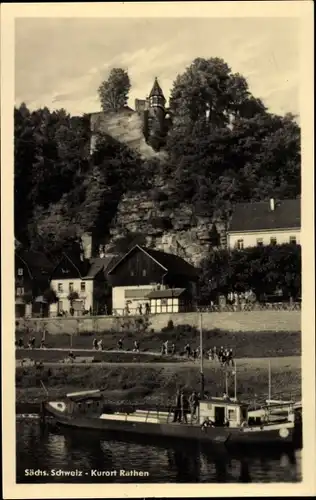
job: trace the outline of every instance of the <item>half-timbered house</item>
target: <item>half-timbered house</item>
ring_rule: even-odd
[[[198,270],[183,259],[175,255],[136,245],[111,267],[111,265],[108,271],[108,277],[112,287],[112,300],[113,314],[122,315],[127,313],[136,314],[140,307],[145,312],[150,306],[150,292],[157,291],[169,290],[166,297],[159,297],[160,303],[166,299],[170,307],[166,310],[158,305],[157,301],[153,302],[153,312],[171,312],[174,305],[174,312],[179,312],[179,305],[182,299],[179,302],[178,288],[183,289],[180,295],[184,293],[186,307],[189,308],[195,300],[197,293]],[[175,289],[175,295],[173,298],[171,290]]]

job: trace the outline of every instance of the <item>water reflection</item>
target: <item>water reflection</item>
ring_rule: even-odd
[[[242,454],[237,451],[228,451],[224,448],[212,448],[198,444],[171,443],[161,440],[154,442],[149,442],[148,438],[123,438],[114,440],[112,435],[101,436],[94,432],[48,428],[41,430],[37,422],[17,421],[17,482],[100,482],[104,483],[115,482],[167,482],[188,483],[211,482],[215,483],[284,482],[296,482],[301,480],[301,452],[271,452],[267,454],[257,453],[252,450]],[[25,469],[45,469],[78,470],[83,471],[82,477],[46,477],[38,476],[26,477]],[[147,477],[121,477],[111,475],[91,478],[91,470],[106,471],[136,470],[149,472]]]

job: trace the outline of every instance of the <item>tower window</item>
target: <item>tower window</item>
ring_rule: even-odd
[[[272,245],[276,245],[277,243],[277,239],[275,237],[271,237],[270,240],[270,244]]]
[[[297,243],[296,236],[290,236],[289,241],[291,244],[295,244]]]
[[[237,243],[236,245],[238,250],[242,250],[244,247],[244,241],[243,239],[239,239],[238,241],[237,239]]]
[[[257,246],[263,246],[263,239],[261,238],[257,238]]]

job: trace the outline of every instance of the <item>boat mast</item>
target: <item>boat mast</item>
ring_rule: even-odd
[[[234,398],[237,402],[237,368],[236,361],[234,361]]]
[[[200,398],[203,399],[204,397],[204,379],[203,360],[203,339],[202,320],[202,313],[200,313],[200,378],[201,383]]]
[[[269,374],[268,381],[269,379],[268,386],[268,400],[270,404],[271,398],[271,363],[269,359],[268,366],[268,376]]]

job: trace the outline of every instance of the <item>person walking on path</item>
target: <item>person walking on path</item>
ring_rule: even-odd
[[[171,347],[171,353],[173,357],[176,353],[176,347],[174,343],[173,343]]]
[[[101,338],[98,342],[98,350],[101,351],[103,350],[103,341]]]
[[[123,348],[123,343],[122,339],[119,339],[118,343],[117,343],[119,351],[120,350],[124,349]]]
[[[134,342],[134,347],[133,351],[135,352],[139,352],[139,343],[136,339]]]
[[[96,338],[94,338],[93,341],[93,349],[96,350],[97,350],[98,342]]]

